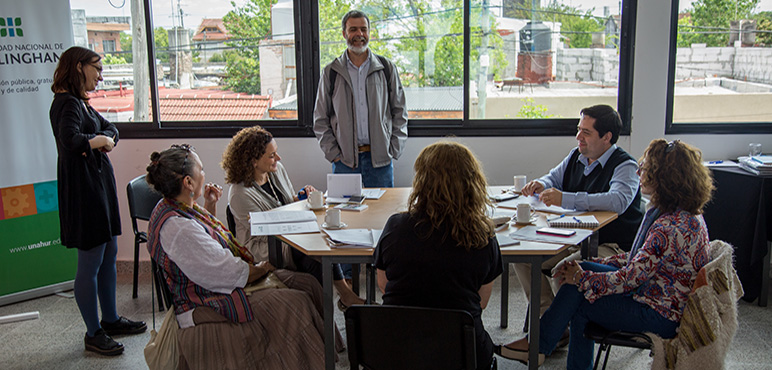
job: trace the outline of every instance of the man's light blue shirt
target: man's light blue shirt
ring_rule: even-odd
[[[370,145],[369,134],[368,108],[366,90],[366,82],[370,67],[370,61],[369,57],[358,68],[349,58],[346,51],[347,68],[352,84],[353,102],[355,110],[355,115],[357,131],[357,146]],[[368,57],[370,52],[368,48]]]
[[[611,211],[621,214],[628,208],[637,193],[640,179],[637,173],[638,165],[633,159],[620,163],[614,170],[610,183],[610,188],[608,192],[589,194],[585,192],[564,192],[562,186],[565,173],[572,155],[579,148],[574,148],[564,160],[547,174],[536,180],[544,185],[544,189],[555,188],[562,191],[562,207],[582,211]],[[595,161],[591,164],[583,154],[579,154],[577,161],[584,165],[583,175],[587,176],[598,166],[604,167],[612,154],[618,147],[614,144]]]

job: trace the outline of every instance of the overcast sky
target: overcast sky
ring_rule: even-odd
[[[172,14],[177,15],[178,3],[182,9],[184,16],[184,28],[196,28],[200,23],[202,18],[220,18],[233,8],[230,0],[153,0],[153,8],[154,26],[168,28],[179,24],[179,18],[172,20]],[[110,15],[131,16],[130,4],[131,0],[70,0],[71,8],[76,9],[86,9],[87,16]],[[618,14],[620,0],[561,0],[566,4],[584,9],[595,8],[597,15],[602,15],[603,6],[609,6],[612,14]],[[761,0],[759,10],[772,10],[772,0]],[[691,0],[681,0],[681,10],[690,6]],[[237,5],[243,5],[247,0],[234,0]],[[639,6],[645,6],[646,1],[639,1]],[[500,1],[491,0],[491,3],[500,3]],[[547,0],[542,0],[543,4]]]

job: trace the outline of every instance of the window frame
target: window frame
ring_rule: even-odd
[[[674,105],[674,91],[676,75],[676,63],[679,9],[681,0],[673,0],[671,10],[670,31],[668,67],[666,98],[666,116],[665,135],[680,134],[705,134],[712,135],[735,134],[767,134],[772,133],[772,121],[768,122],[752,122],[746,123],[736,122],[714,123],[673,123]]]
[[[214,121],[161,121],[158,105],[158,87],[155,68],[149,68],[152,121],[144,122],[115,122],[123,138],[230,138],[240,129],[258,124],[268,129],[277,137],[313,137],[313,110],[321,69],[319,65],[319,22],[317,1],[293,0],[295,36],[298,120]],[[576,134],[577,118],[523,119],[469,119],[470,100],[469,83],[463,85],[463,119],[408,119],[409,136],[417,137],[470,136],[572,136]],[[638,0],[622,0],[622,21],[620,40],[620,72],[617,96],[617,108],[624,123],[620,135],[630,135],[632,111],[633,65],[635,46],[635,25]],[[469,81],[470,25],[471,0],[464,0],[464,62],[463,81]],[[142,0],[144,4],[145,26],[147,30],[154,30],[150,0]],[[147,32],[148,57],[147,64],[156,59],[153,32]]]

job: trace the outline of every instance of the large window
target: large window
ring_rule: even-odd
[[[87,17],[122,18],[123,28],[112,27],[109,32],[120,35],[115,43],[115,51],[97,50],[105,56],[105,63],[133,73],[105,73],[104,91],[118,91],[117,96],[103,93],[105,101],[122,98],[131,113],[107,115],[110,120],[118,122],[125,137],[227,137],[240,127],[261,123],[279,135],[311,136],[313,107],[321,69],[347,49],[341,26],[342,15],[354,7],[368,14],[371,20],[370,49],[394,61],[405,89],[411,136],[468,135],[573,135],[580,108],[602,102],[619,108],[626,126],[622,133],[629,133],[631,46],[636,0],[334,0],[196,0],[174,1],[70,0],[73,9],[84,9]],[[108,44],[108,39],[90,31],[84,38],[95,48]],[[152,30],[150,35],[134,35],[137,28]],[[132,3],[143,5],[132,11]],[[134,94],[135,89],[150,93]]]
[[[158,62],[158,101],[161,125],[169,121],[182,123],[174,126],[191,126],[189,122],[242,121],[253,122],[272,119],[296,119],[294,115],[285,115],[284,110],[297,108],[297,89],[295,67],[294,19],[292,1],[281,2],[256,0],[231,2],[227,1],[189,0],[184,2],[172,1],[172,8],[165,3],[160,6],[154,5],[153,21],[156,58]]]
[[[620,76],[620,44],[623,9],[620,2],[613,1],[569,0],[547,1],[517,0],[473,0],[470,21],[471,49],[469,55],[470,119],[519,119],[578,118],[580,109],[595,104],[607,104],[617,108]]]
[[[698,0],[692,1],[675,1],[673,7],[668,112],[668,133],[751,133],[772,132],[772,76],[769,72],[772,68],[772,6],[769,2],[756,0]]]
[[[140,39],[138,43],[132,42],[136,36],[132,31],[134,22],[143,22],[145,16],[133,17],[130,1],[125,1],[122,5],[115,1],[70,0],[71,16],[73,29],[74,45],[90,48],[102,56],[103,70],[103,81],[99,83],[95,92],[91,94],[90,104],[107,119],[113,122],[152,122],[150,111],[150,78],[148,72],[148,64],[146,43]],[[113,4],[122,6],[116,8]]]

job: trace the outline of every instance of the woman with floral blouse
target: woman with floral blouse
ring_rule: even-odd
[[[702,164],[701,151],[677,140],[669,143],[662,139],[655,139],[648,147],[639,168],[642,193],[650,196],[650,207],[645,215],[630,252],[604,258],[581,262],[568,262],[558,268],[556,277],[563,283],[552,305],[540,319],[539,363],[554,350],[566,326],[570,324],[570,338],[567,369],[592,369],[594,342],[583,335],[586,324],[591,321],[611,330],[655,333],[663,338],[671,338],[675,336],[689,293],[700,269],[709,262],[709,241],[707,228],[701,215],[704,206],[710,199],[714,187],[710,171]],[[496,348],[501,356],[523,362],[527,361],[528,344],[527,337]]]

